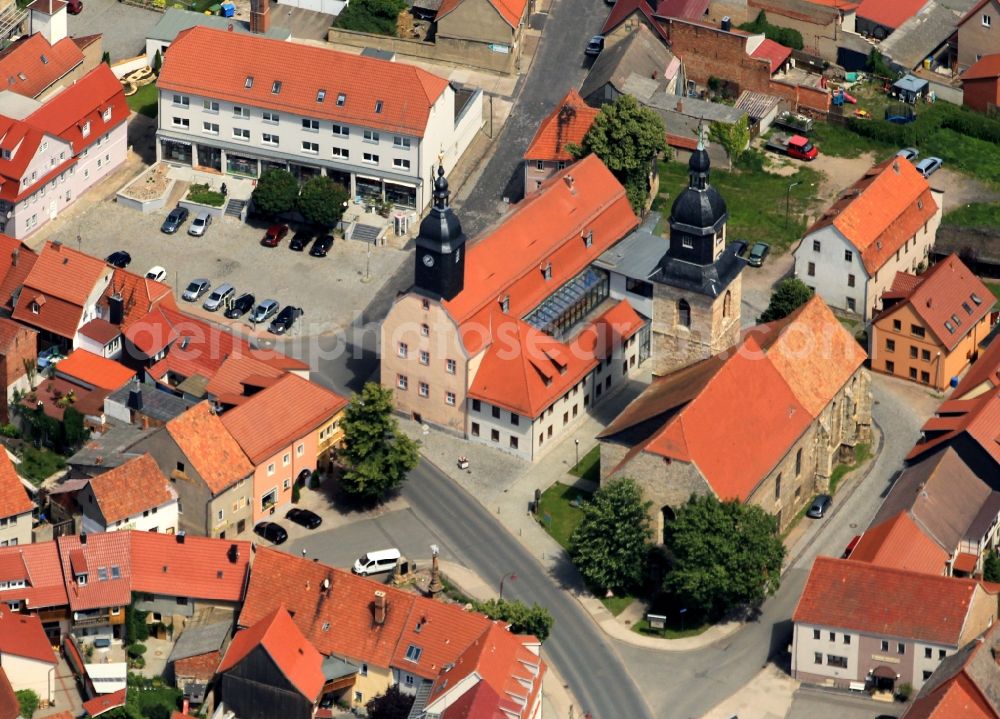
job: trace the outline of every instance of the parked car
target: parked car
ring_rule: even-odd
[[[325,257],[332,246],[334,242],[333,236],[328,234],[317,238],[310,249],[309,254],[314,257]]]
[[[168,234],[172,234],[176,232],[187,219],[189,215],[188,209],[178,206],[173,209],[169,213],[161,226],[161,232]]]
[[[117,268],[126,268],[131,263],[132,259],[129,253],[125,251],[115,251],[105,259],[107,263]]]
[[[205,310],[213,312],[226,304],[227,300],[231,299],[235,294],[235,289],[230,283],[223,283],[213,290],[206,300],[202,305]]]
[[[277,247],[283,238],[288,234],[289,228],[287,225],[281,224],[277,224],[269,227],[264,237],[261,241],[261,245],[268,247]]]
[[[38,353],[37,364],[40,369],[44,369],[59,362],[60,360],[65,359],[65,353],[57,346],[52,346]]]
[[[819,154],[819,150],[808,138],[801,135],[794,135],[790,136],[780,133],[775,135],[766,143],[765,148],[769,150],[783,154],[796,159],[810,161],[816,158]]]
[[[200,237],[204,235],[212,220],[212,216],[206,212],[201,212],[196,216],[188,230],[188,235]]]
[[[896,153],[896,157],[904,159],[908,161],[914,161],[919,155],[919,151],[915,148],[909,147],[900,150]]]
[[[211,288],[211,284],[208,279],[200,278],[191,281],[182,295],[182,299],[191,302],[195,302]]]
[[[943,159],[936,157],[928,157],[916,164],[917,171],[921,173],[924,178],[928,177],[939,169],[943,164]]]
[[[590,56],[597,56],[603,51],[605,44],[605,36],[597,35],[591,38],[588,42],[585,49],[585,55]]]
[[[286,513],[285,518],[308,529],[315,529],[322,524],[322,518],[315,513],[309,510],[298,508],[292,508]]]
[[[313,230],[307,229],[301,229],[295,233],[290,242],[289,249],[296,251],[302,251],[317,237],[317,233]]]
[[[855,535],[846,547],[842,555],[842,559],[848,559],[860,541],[863,535]]]
[[[738,239],[731,242],[730,244],[735,246],[736,250],[736,255],[741,258],[746,253],[748,246],[747,241]]]
[[[254,526],[254,533],[260,536],[275,545],[284,543],[288,537],[286,530],[280,525],[274,522],[263,521]]]
[[[244,293],[234,300],[230,307],[224,311],[225,317],[231,319],[237,319],[247,313],[254,307],[255,301],[255,295],[248,293]]]
[[[77,15],[81,13],[84,5],[82,0],[68,0],[67,5],[67,12],[72,15]]]
[[[304,314],[302,308],[287,305],[281,310],[271,323],[268,329],[269,333],[280,335],[286,333],[293,325],[296,319]]]
[[[164,280],[166,276],[166,270],[161,266],[153,266],[145,275],[146,279],[150,279],[158,282]]]
[[[761,242],[756,242],[751,248],[747,258],[749,266],[760,267],[769,253],[770,249],[768,244]]]
[[[822,518],[832,506],[832,497],[827,494],[819,494],[814,500],[807,513],[808,516],[812,518]]]
[[[260,323],[265,321],[277,313],[279,306],[278,301],[271,299],[265,299],[258,304],[254,309],[250,318],[253,323]]]

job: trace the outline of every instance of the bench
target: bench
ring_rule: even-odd
[[[853,681],[849,683],[849,688],[851,691],[864,692],[866,688],[866,683],[864,682]]]

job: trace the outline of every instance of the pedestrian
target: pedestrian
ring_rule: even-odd
[[[221,192],[223,196],[227,196],[227,186],[225,182],[223,182],[221,186]]]
[[[307,553],[307,551],[304,547],[301,551],[302,557],[305,558]]]

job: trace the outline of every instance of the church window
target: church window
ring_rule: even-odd
[[[724,297],[723,306],[723,317],[730,317],[732,309],[731,307],[732,301],[731,292],[727,290]]]
[[[796,453],[795,468],[796,476],[800,476],[802,468],[802,450],[803,449],[799,448]]]
[[[682,326],[687,327],[691,327],[691,308],[689,304],[686,300],[682,299],[678,301],[678,323]]]
[[[682,238],[682,247],[688,249],[693,249],[693,240],[689,237]]]

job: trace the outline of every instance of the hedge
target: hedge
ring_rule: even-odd
[[[919,146],[939,129],[950,129],[961,134],[987,142],[1000,144],[1000,121],[964,108],[947,104],[942,104],[917,116],[917,120],[907,124],[897,124],[882,120],[864,120],[857,118],[849,118],[848,127],[855,133],[889,145],[904,146]]]

